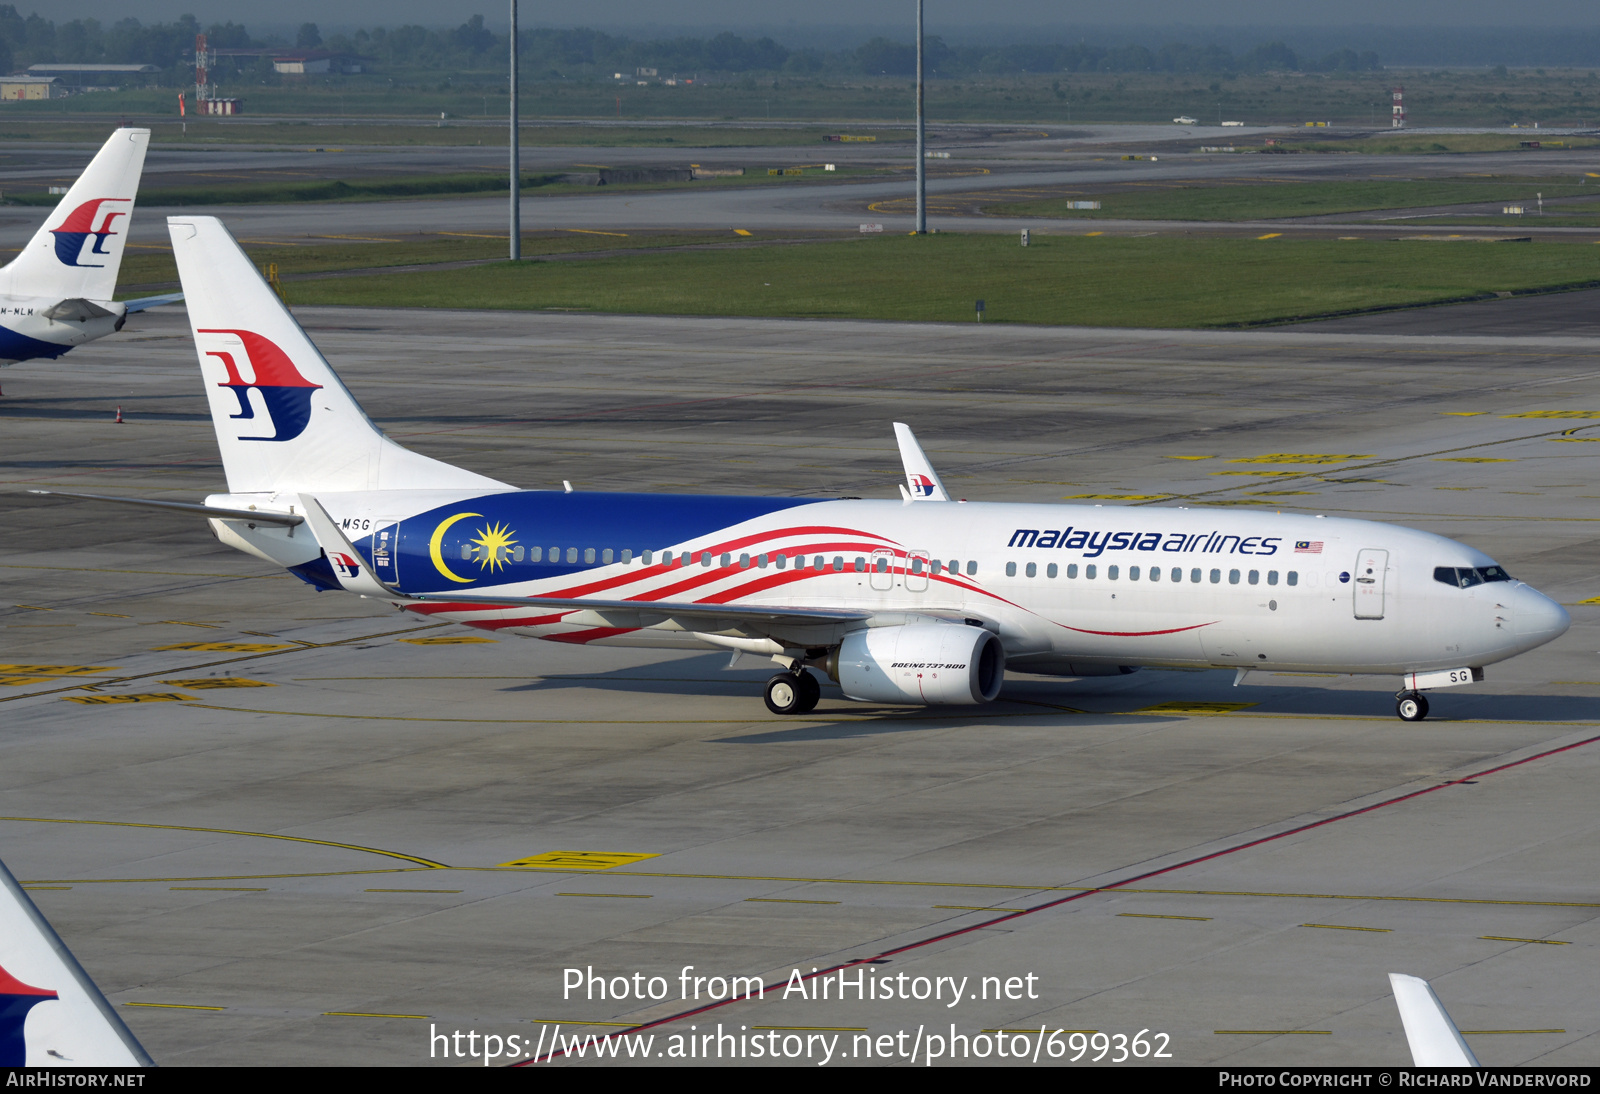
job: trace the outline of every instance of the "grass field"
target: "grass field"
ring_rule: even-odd
[[[1600,178],[1569,175],[1556,178],[1503,177],[1424,180],[1325,182],[1265,182],[1257,184],[1109,190],[1098,195],[1091,189],[1070,197],[993,206],[985,210],[996,214],[1089,219],[1105,218],[1234,221],[1472,203],[1520,201],[1533,207],[1536,192],[1549,198],[1591,195],[1600,201]],[[1101,200],[1100,211],[1069,210],[1068,202],[1087,198]]]
[[[1293,151],[1375,154],[1407,154],[1474,153],[1508,151],[1536,156],[1542,151],[1600,147],[1600,139],[1563,136],[1551,138],[1534,129],[1525,135],[1485,134],[1438,134],[1412,135],[1404,131],[1392,136],[1380,136],[1360,140],[1340,141],[1290,140],[1281,146]],[[1525,141],[1538,141],[1541,149],[1523,149]]]
[[[986,322],[1155,327],[1217,327],[1259,324],[1361,310],[1600,283],[1600,247],[1561,243],[1505,244],[1417,242],[1316,241],[1036,236],[1025,250],[1011,236],[939,235],[919,237],[889,236],[795,246],[607,258],[573,263],[495,264],[442,274],[426,272],[297,282],[287,288],[291,303],[560,310],[653,314],[807,317],[973,322],[975,300],[986,300]]]

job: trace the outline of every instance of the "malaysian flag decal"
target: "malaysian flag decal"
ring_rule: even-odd
[[[1323,541],[1296,541],[1294,551],[1299,554],[1318,554],[1322,553],[1323,547]]]

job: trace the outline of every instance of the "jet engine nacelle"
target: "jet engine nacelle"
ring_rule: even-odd
[[[880,702],[934,705],[974,705],[996,699],[1004,679],[1005,655],[999,638],[990,631],[969,625],[928,623],[875,628],[848,634],[837,654],[837,678],[845,695],[851,699]]]

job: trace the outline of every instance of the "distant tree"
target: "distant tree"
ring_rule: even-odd
[[[484,27],[484,17],[480,14],[474,14],[470,19],[455,30],[451,36],[455,45],[475,55],[482,54],[496,44],[496,36]]]
[[[306,22],[299,27],[295,45],[297,49],[317,49],[323,42],[317,24],[310,22]]]
[[[1258,45],[1241,58],[1241,67],[1251,72],[1282,71],[1294,71],[1299,69],[1299,62],[1295,53],[1281,41]]]

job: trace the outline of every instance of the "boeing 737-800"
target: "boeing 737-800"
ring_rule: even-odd
[[[58,357],[76,346],[121,330],[128,314],[181,299],[178,293],[118,303],[113,298],[151,131],[126,127],[115,131],[20,254],[0,271],[0,363]]]
[[[781,666],[764,693],[774,713],[805,713],[817,704],[821,670],[851,699],[904,704],[982,704],[998,696],[1005,671],[1062,676],[1111,675],[1149,666],[1264,670],[1399,676],[1401,718],[1426,717],[1425,690],[1482,680],[1484,667],[1552,641],[1570,625],[1566,611],[1471,547],[1422,531],[1360,520],[1208,510],[952,501],[908,428],[897,426],[907,476],[899,501],[528,491],[410,452],[379,433],[218,220],[183,216],[169,224],[229,489],[200,503],[142,502],[205,514],[220,541],[286,568],[316,587],[387,600],[399,608],[480,628],[575,644],[733,650],[770,658]]]

